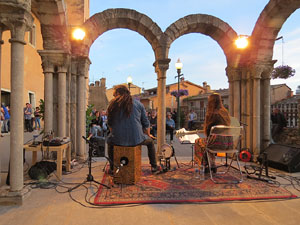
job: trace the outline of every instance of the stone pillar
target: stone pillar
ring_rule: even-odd
[[[78,59],[77,64],[78,62],[77,71],[77,115],[76,134],[77,132],[76,138],[77,136],[76,145],[77,149],[76,150],[77,155],[81,158],[85,158],[86,156],[86,147],[85,142],[82,136],[86,136],[86,79],[88,78],[88,74],[89,66],[91,63],[88,57],[80,56]]]
[[[236,68],[231,67],[227,67],[226,69],[226,73],[229,81],[229,107],[230,115],[234,117],[238,120],[240,120],[241,102],[241,97],[240,99],[241,91],[241,86],[240,88],[241,82],[241,76],[240,71]]]
[[[270,76],[265,76],[267,77],[263,77],[262,82],[262,86],[263,94],[262,98],[263,104],[262,103],[263,109],[263,133],[262,141],[263,141],[262,145],[263,149],[267,148],[269,146],[271,138],[270,116],[271,112],[271,108],[270,91]]]
[[[260,115],[261,109],[260,99],[261,95],[261,88],[260,84],[261,80],[261,68],[260,68],[256,66],[252,69],[251,79],[252,78],[252,129],[252,149],[255,160],[257,158],[260,152],[260,143],[261,127],[260,125],[261,119]]]
[[[10,111],[11,116],[10,123],[10,131],[12,135],[10,137],[10,183],[11,191],[20,191],[23,187],[24,180],[23,177],[23,155],[24,133],[24,114],[23,110],[24,90],[24,45],[26,44],[24,41],[24,37],[26,29],[26,24],[17,22],[13,24],[13,28],[11,31],[11,38],[9,41],[11,44],[11,95],[10,100],[11,104]]]
[[[77,103],[76,105],[77,99],[77,64],[76,59],[72,57],[71,68],[71,73],[70,100],[70,122],[71,120],[70,128],[71,130],[70,131],[71,147],[72,157],[75,157],[76,155],[76,150],[77,136],[76,138],[77,130],[77,125],[76,127],[77,121]]]
[[[61,50],[41,50],[37,52],[41,55],[42,61],[43,71],[45,76],[44,85],[44,93],[45,111],[44,116],[45,132],[55,131],[53,129],[58,129],[57,136],[61,137],[66,135],[66,74],[68,70],[70,58],[69,54]],[[58,103],[58,107],[57,112],[54,108],[54,96],[57,91]],[[55,89],[54,80],[54,75],[57,68],[58,75],[56,77],[58,80],[57,85],[59,86]],[[52,115],[57,115],[55,117]]]
[[[66,81],[66,134],[64,134],[68,137],[72,136],[71,135],[71,117],[70,113],[71,107],[71,89],[71,64],[68,69]]]
[[[62,66],[58,68],[58,119],[58,136],[61,137],[65,137],[66,135],[66,79],[67,67],[63,66]]]
[[[45,106],[44,111],[44,133],[48,133],[53,131],[53,82],[54,66],[51,62],[50,56],[47,51],[43,50],[42,51],[38,51],[42,59],[42,64],[44,76],[44,102]]]
[[[155,72],[157,73],[158,79],[157,77],[158,82],[157,95],[158,99],[158,103],[157,124],[157,155],[160,159],[162,155],[161,150],[161,146],[165,143],[166,127],[166,102],[165,98],[166,94],[166,71],[168,70],[169,66],[170,59],[166,59],[162,60],[158,60],[153,64],[155,68]]]

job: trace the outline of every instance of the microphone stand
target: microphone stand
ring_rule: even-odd
[[[99,185],[101,185],[107,188],[108,189],[110,189],[110,187],[104,184],[94,180],[94,179],[91,172],[92,156],[92,152],[94,144],[90,142],[91,141],[86,138],[87,137],[82,136],[83,139],[86,140],[86,141],[89,145],[88,163],[89,172],[87,176],[86,180],[72,188],[68,189],[68,192],[70,192],[76,189],[82,185],[86,184],[88,182],[93,182]]]

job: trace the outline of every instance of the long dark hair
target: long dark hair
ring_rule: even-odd
[[[124,111],[125,115],[128,117],[130,116],[132,109],[133,101],[129,91],[125,85],[118,85],[114,87],[114,97],[115,97],[109,104],[107,112],[108,112],[108,118],[107,116],[108,122],[109,123],[113,120],[116,113],[120,112],[120,110]]]
[[[210,126],[215,123],[216,117],[218,118],[220,124],[217,125],[230,125],[230,117],[228,112],[225,107],[224,107],[222,102],[221,97],[218,93],[212,93],[208,98],[208,102],[207,109],[204,126],[204,129],[206,132],[208,127],[210,130]]]

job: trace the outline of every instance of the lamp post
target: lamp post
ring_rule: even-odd
[[[178,84],[177,99],[177,120],[176,129],[180,129],[180,97],[179,93],[180,87],[180,77],[184,75],[182,73],[181,75],[181,70],[183,65],[180,61],[180,60],[179,58],[175,64],[175,66],[177,70],[177,74],[179,75],[175,76],[175,79],[177,76],[178,80]]]
[[[130,93],[130,87],[132,83],[132,77],[130,76],[127,77],[127,82],[129,91]]]

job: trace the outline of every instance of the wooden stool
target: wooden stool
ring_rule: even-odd
[[[119,146],[114,146],[114,164],[116,167],[114,167],[114,181],[115,183],[126,184],[133,184],[137,183],[140,179],[141,175],[141,145],[133,147]],[[117,167],[119,167],[120,167],[118,171]],[[123,166],[119,166],[121,165],[122,162]]]

